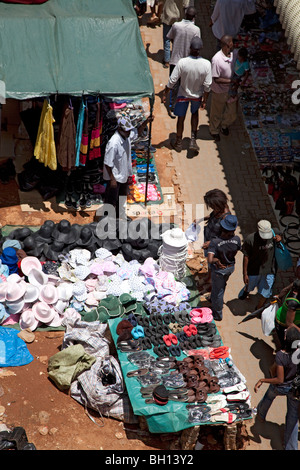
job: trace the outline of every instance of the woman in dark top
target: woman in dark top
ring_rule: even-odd
[[[220,223],[223,218],[230,213],[228,206],[228,199],[225,193],[221,190],[217,189],[214,189],[207,192],[204,196],[204,201],[206,205],[207,209],[211,209],[213,211],[203,219],[207,222],[204,228],[204,243],[202,247],[204,251],[205,256],[207,256],[208,250],[209,245],[212,239],[221,235],[222,229]],[[207,291],[211,290],[211,275],[210,266],[208,266],[208,276],[206,280],[206,290],[203,286],[203,291]]]
[[[298,411],[300,402],[292,395],[291,384],[297,373],[297,363],[299,362],[300,344],[300,333],[297,328],[292,327],[287,330],[285,340],[285,348],[277,352],[275,357],[276,369],[276,376],[271,378],[263,378],[258,381],[253,389],[256,393],[263,383],[270,384],[268,389],[259,403],[257,407],[257,416],[260,421],[265,421],[266,415],[274,400],[279,395],[283,395],[287,396],[287,409],[285,427],[285,450],[298,450],[298,422],[299,418]]]

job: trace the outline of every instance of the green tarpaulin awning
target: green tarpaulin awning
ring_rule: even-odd
[[[5,83],[6,97],[20,100],[46,96],[53,94],[69,94],[75,96],[86,94],[97,94],[118,99],[131,98],[154,97],[154,87],[148,61],[140,33],[137,17],[130,0],[50,0],[40,5],[0,4],[0,79]]]

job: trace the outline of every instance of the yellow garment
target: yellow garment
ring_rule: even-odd
[[[56,148],[54,138],[54,131],[53,124],[55,121],[53,117],[53,109],[46,99],[44,100],[38,131],[36,142],[34,150],[34,155],[39,161],[52,170],[56,170],[57,168]]]

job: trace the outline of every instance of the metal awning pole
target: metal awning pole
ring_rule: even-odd
[[[149,136],[148,140],[147,159],[146,178],[145,197],[145,206],[147,206],[148,185],[149,175],[150,154],[151,139],[152,129],[152,120],[151,118],[149,125]],[[153,99],[150,99],[150,116],[152,119],[153,111]]]

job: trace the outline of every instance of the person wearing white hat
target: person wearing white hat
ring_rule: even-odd
[[[128,186],[128,179],[132,176],[131,145],[131,141],[139,135],[141,135],[144,129],[149,122],[153,120],[153,116],[149,116],[136,130],[128,117],[120,117],[118,120],[118,125],[117,129],[106,145],[104,158],[103,177],[107,182],[107,185],[105,195],[105,203],[113,206],[116,211],[116,217],[126,219],[126,199],[125,200],[125,204],[120,205],[119,197],[127,198]]]
[[[257,228],[256,232],[249,234],[244,241],[242,246],[243,260],[243,278],[245,285],[239,295],[242,300],[247,298],[248,294],[256,288],[260,297],[257,307],[257,309],[263,306],[267,299],[272,296],[272,289],[275,279],[276,271],[275,248],[275,242],[281,242],[281,237],[280,232],[276,227],[272,228],[271,223],[267,220],[260,220],[257,224]]]

